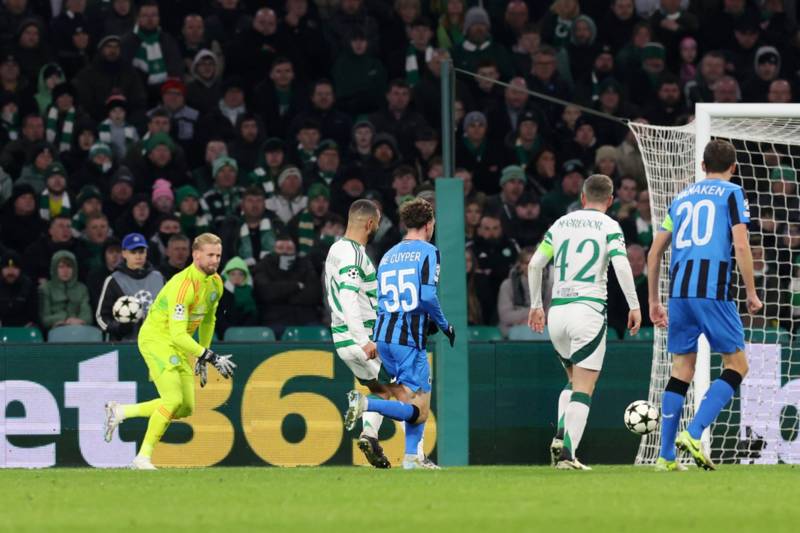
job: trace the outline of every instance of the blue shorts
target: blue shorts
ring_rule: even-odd
[[[709,342],[712,352],[728,354],[744,349],[745,345],[744,330],[735,302],[698,298],[670,298],[668,305],[668,352],[675,354],[697,353],[698,338],[701,333],[705,335]]]
[[[376,342],[377,348],[385,370],[396,382],[406,386],[414,392],[422,391],[427,393],[431,391],[431,374],[426,351],[412,347],[382,342]]]

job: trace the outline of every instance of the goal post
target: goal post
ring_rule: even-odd
[[[630,127],[636,137],[646,171],[654,228],[660,227],[673,197],[691,183],[705,178],[701,166],[704,147],[711,138],[729,139],[736,149],[738,167],[733,180],[743,186],[752,207],[751,240],[757,260],[762,261],[757,286],[765,308],[760,317],[743,317],[747,334],[747,351],[752,370],[733,401],[702,437],[714,460],[725,462],[800,462],[800,440],[797,436],[800,405],[800,349],[794,349],[792,332],[800,322],[800,308],[792,305],[790,282],[794,274],[796,258],[800,277],[800,247],[791,237],[796,230],[800,235],[800,208],[797,204],[797,174],[800,167],[800,104],[697,104],[694,123],[669,128],[630,122]],[[712,355],[707,342],[701,337],[695,376],[684,406],[681,423],[682,430],[694,414],[713,377],[719,373],[721,364],[719,355]],[[648,400],[658,406],[670,373],[670,357],[666,350],[666,330],[656,330]],[[643,436],[636,464],[652,464],[658,456],[659,433]],[[665,305],[669,279],[669,254],[661,267],[660,297]],[[737,275],[732,281],[738,307],[744,312],[744,289]],[[761,216],[769,218],[769,225],[760,221]]]

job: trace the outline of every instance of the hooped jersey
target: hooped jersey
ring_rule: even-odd
[[[362,345],[348,330],[345,315],[350,311],[342,306],[339,296],[342,291],[354,291],[357,295],[359,316],[368,335],[372,332],[376,320],[377,291],[376,270],[363,245],[344,237],[330,247],[325,264],[325,280],[328,303],[331,313],[331,329],[335,347],[340,348],[357,344]]]
[[[733,300],[731,272],[734,266],[732,262],[732,227],[742,223],[749,223],[749,208],[742,187],[724,180],[705,179],[686,188],[674,198],[661,228],[672,233],[670,276],[670,298],[703,298],[721,300]]]
[[[617,222],[605,214],[591,209],[581,209],[562,216],[550,227],[538,249],[539,252],[554,260],[553,272],[554,280],[551,305],[561,305],[577,301],[590,301],[605,305],[607,296],[607,273],[609,260],[615,256],[627,256],[624,238],[621,228]]]

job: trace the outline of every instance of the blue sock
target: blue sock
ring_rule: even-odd
[[[398,401],[368,398],[366,411],[378,412],[383,415],[398,421],[406,421],[412,418],[415,412],[415,406]]]
[[[694,418],[689,425],[687,429],[693,439],[699,439],[704,431],[716,418],[720,412],[731,399],[734,393],[734,388],[727,382],[723,379],[717,379],[711,385],[706,393]]]
[[[423,436],[425,425],[425,423],[412,424],[406,421],[405,426],[405,455],[416,455],[418,450],[418,445]]]
[[[659,456],[669,461],[674,461],[676,456],[675,441],[683,406],[688,389],[689,383],[680,380],[674,377],[670,377],[662,397],[661,412],[661,444]]]

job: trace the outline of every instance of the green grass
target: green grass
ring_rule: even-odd
[[[629,466],[599,466],[592,472],[563,472],[544,467],[483,467],[449,468],[438,472],[390,470],[383,471],[354,467],[292,468],[218,468],[148,472],[121,470],[65,469],[0,471],[0,531],[98,531],[175,532],[294,531],[407,532],[474,531],[643,532],[688,532],[796,531],[800,522],[800,467],[721,466],[717,472],[704,472],[694,468],[684,473],[655,473],[649,469]]]

